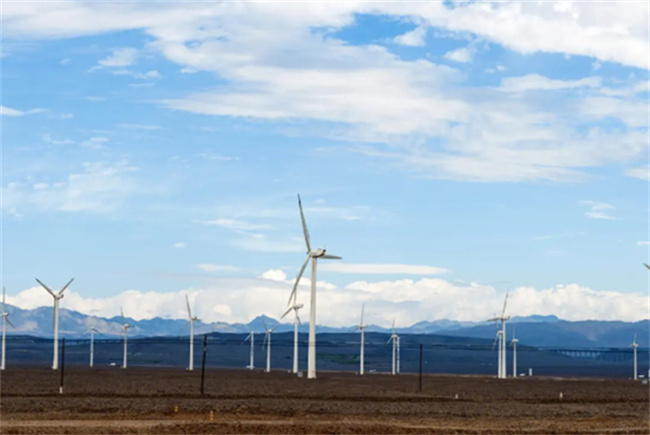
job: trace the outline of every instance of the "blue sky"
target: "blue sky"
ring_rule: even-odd
[[[76,276],[63,307],[112,316],[123,304],[129,317],[182,317],[182,294],[189,294],[206,320],[244,321],[260,314],[279,315],[305,251],[295,195],[301,193],[313,243],[345,258],[340,264],[322,264],[323,323],[349,324],[364,301],[371,322],[389,324],[393,316],[405,323],[446,317],[473,321],[498,310],[504,293],[511,290],[513,314],[556,314],[561,317],[637,320],[648,316],[648,275],[640,264],[648,259],[648,6],[644,3],[339,3],[125,3],[46,2],[3,4],[2,71],[2,279],[13,303],[27,308],[50,303],[44,291],[33,286],[35,275],[55,287]],[[247,307],[235,306],[250,297]]]

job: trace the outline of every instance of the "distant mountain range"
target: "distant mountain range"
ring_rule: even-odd
[[[644,348],[648,347],[650,340],[650,324],[648,320],[637,322],[607,321],[565,321],[553,316],[534,315],[525,317],[513,317],[508,323],[508,341],[514,332],[522,345],[545,347],[626,347],[631,344],[636,333],[638,344]],[[442,320],[418,322],[408,327],[396,328],[399,334],[433,334],[460,337],[494,339],[496,331],[494,324],[483,322],[461,322],[443,319]],[[72,338],[82,337],[87,333],[92,325],[108,338],[119,336],[121,329],[121,318],[117,316],[110,318],[92,317],[72,310],[60,309],[60,335]],[[7,311],[11,313],[10,318],[16,329],[8,328],[6,333],[42,337],[52,337],[52,308],[43,306],[29,311],[8,305]],[[222,322],[210,323],[196,322],[195,327],[195,335],[213,332],[232,333],[264,332],[264,322],[270,327],[274,327],[276,332],[286,332],[293,331],[293,323],[280,323],[275,319],[265,316],[259,316],[247,324],[239,323],[230,324]],[[127,317],[127,322],[134,326],[130,330],[130,337],[156,336],[179,336],[184,333],[185,320],[156,318],[137,321]],[[318,325],[318,333],[350,333],[353,327],[331,327]],[[391,329],[369,324],[367,331],[389,333]],[[299,328],[300,332],[308,332],[308,324],[304,323]]]

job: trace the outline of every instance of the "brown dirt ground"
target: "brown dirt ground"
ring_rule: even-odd
[[[362,377],[351,373],[320,372],[317,380],[300,379],[285,372],[264,373],[241,370],[206,370],[205,395],[200,396],[200,370],[191,372],[175,369],[66,368],[64,395],[58,395],[60,373],[47,369],[9,369],[2,373],[0,380],[0,433],[5,434],[190,434],[253,433],[257,434],[330,433],[414,434],[427,433],[461,434],[468,433],[494,434],[513,433],[521,434],[584,433],[650,434],[650,390],[647,384],[625,380],[542,378],[538,377],[500,380],[489,377],[424,375],[422,392],[418,392],[418,377],[414,375],[369,374]]]

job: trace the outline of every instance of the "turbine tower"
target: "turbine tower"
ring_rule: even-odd
[[[6,323],[8,323],[14,328],[15,328],[13,324],[8,320],[9,313],[6,312],[5,295],[5,289],[3,286],[2,295],[2,314],[1,312],[2,318],[2,353],[0,365],[0,370],[5,370],[6,364]]]
[[[251,332],[245,339],[242,343],[242,344],[250,339],[250,362],[249,366],[247,366],[250,370],[254,370],[254,333],[252,330]]]
[[[637,352],[638,344],[636,341],[636,335],[635,333],[633,343],[629,346],[633,348],[634,368],[633,380],[637,380],[638,378],[637,363]]]
[[[286,312],[282,315],[281,319],[285,317],[293,310],[294,312],[294,340],[293,363],[293,374],[298,373],[298,336],[299,338],[298,328],[301,323],[298,313],[299,309],[303,308],[304,304],[297,304],[296,297],[297,299],[297,292],[293,294],[293,303]]]
[[[194,362],[194,322],[199,320],[197,316],[193,316],[191,310],[189,302],[187,295],[186,296],[186,301],[189,321],[185,324],[184,329],[189,324],[190,328],[189,343],[189,359],[188,370],[193,372]]]
[[[92,327],[86,332],[90,332],[90,351],[89,366],[91,369],[94,365],[94,334],[97,333],[101,334],[95,327],[96,322],[94,322]]]
[[[392,374],[395,375],[398,373],[398,355],[399,341],[399,337],[395,329],[395,320],[393,319],[392,329],[392,333],[387,343],[388,345],[392,340]]]
[[[310,260],[312,263],[310,303],[310,316],[309,329],[308,352],[308,370],[307,375],[308,379],[312,379],[316,378],[316,291],[317,259],[341,259],[341,257],[327,254],[325,249],[318,248],[312,250],[310,242],[309,234],[302,207],[300,196],[298,194],[298,201],[301,219],[307,250],[307,256],[296,278],[296,281],[289,299],[288,306],[295,297],[299,282]]]
[[[64,297],[63,293],[67,287],[71,284],[74,279],[73,277],[57,294],[39,280],[36,277],[36,281],[53,297],[53,332],[54,336],[53,341],[53,360],[52,369],[54,370],[58,369],[58,343],[59,325],[59,321],[58,317],[60,300]]]
[[[127,323],[126,322],[122,309],[121,307],[122,327],[123,331],[122,332],[124,336],[124,346],[123,363],[122,368],[125,369],[127,368],[127,343],[128,329],[133,326]]]
[[[266,372],[269,373],[271,369],[271,334],[274,330],[276,328],[268,328],[268,327],[265,322],[262,318],[265,330],[265,338],[262,346],[266,346],[267,353]]]
[[[511,342],[511,344],[513,348],[513,377],[517,377],[517,344],[519,340],[515,338],[515,330],[513,326],[513,338]]]
[[[488,320],[490,322],[494,321],[496,324],[498,329],[496,338],[499,342],[498,365],[498,371],[497,378],[506,378],[506,321],[510,319],[510,316],[506,316],[505,313],[507,302],[508,296],[508,292],[506,294],[501,314],[499,317],[495,317]],[[499,328],[498,322],[501,322],[501,330]]]
[[[355,327],[354,331],[359,330],[361,334],[360,355],[360,375],[364,375],[364,354],[365,330],[367,326],[363,324],[364,304],[362,304],[361,316],[359,325]]]

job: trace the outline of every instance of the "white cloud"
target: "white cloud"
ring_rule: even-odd
[[[503,296],[493,287],[476,283],[466,284],[453,283],[439,279],[426,278],[417,281],[407,280],[371,282],[363,281],[353,282],[342,288],[318,283],[318,312],[319,324],[335,326],[351,325],[358,321],[358,313],[361,303],[365,303],[368,322],[389,327],[394,316],[399,325],[410,325],[422,320],[448,319],[462,321],[483,321],[501,309]],[[185,318],[183,296],[188,295],[199,317],[205,321],[246,322],[263,313],[278,318],[285,310],[292,283],[281,279],[283,274],[267,272],[266,278],[254,279],[214,277],[208,285],[184,289],[174,292],[143,292],[136,290],[128,290],[110,298],[88,298],[75,291],[74,285],[66,292],[62,307],[100,316],[118,315],[120,306],[124,307],[125,314],[139,320],[158,316],[166,318]],[[510,292],[507,314],[525,316],[534,314],[553,315],[569,320],[613,320],[638,321],[647,318],[648,300],[646,294],[598,291],[575,284],[568,284],[539,290],[531,287],[520,287]],[[42,288],[32,287],[14,295],[8,295],[7,303],[29,309],[50,304]],[[309,287],[308,282],[299,287],[298,302],[308,303]]]
[[[637,244],[637,246],[648,246],[650,245],[650,241],[638,241]]]
[[[202,264],[197,264],[197,268],[207,272],[220,272],[233,273],[241,271],[241,268],[235,266],[201,263]]]
[[[134,48],[130,47],[126,47],[122,48],[112,49],[112,54],[106,58],[99,61],[98,64],[104,67],[112,68],[129,66],[135,64],[138,56],[138,50]]]
[[[394,42],[401,45],[419,47],[424,46],[426,42],[427,27],[419,26],[413,30],[398,36],[394,38]]]
[[[185,242],[178,242],[173,245],[174,248],[179,248],[179,249],[187,247]]]
[[[545,91],[550,90],[558,90],[585,87],[596,88],[600,87],[601,83],[600,77],[589,77],[577,80],[562,80],[552,79],[536,74],[529,74],[524,76],[504,78],[501,83],[500,90],[507,92]]]
[[[139,169],[130,165],[124,160],[116,163],[98,162],[85,162],[81,172],[71,174],[65,179],[54,182],[48,182],[40,181],[35,183],[23,182],[11,182],[2,188],[3,198],[3,208],[17,215],[21,215],[23,210],[40,212],[47,211],[104,213],[112,211],[119,207],[126,199],[140,192],[130,174]]]
[[[444,58],[450,60],[461,63],[469,63],[472,59],[472,51],[469,47],[465,47],[450,51],[445,53]]]
[[[36,108],[38,109],[32,109],[24,111],[7,107],[5,106],[0,106],[0,116],[4,116],[19,117],[32,114],[41,113],[46,111],[46,109]]]
[[[392,274],[415,275],[436,275],[448,272],[446,269],[433,266],[400,264],[358,264],[338,262],[325,262],[320,267],[321,270],[332,272],[358,274]]]
[[[259,275],[259,278],[274,281],[283,282],[287,282],[287,276],[285,272],[283,270],[279,269],[271,269]]]
[[[613,220],[617,220],[617,218],[610,215],[606,211],[616,209],[613,205],[607,203],[591,201],[592,200],[583,200],[579,204],[589,207],[589,211],[585,212],[585,216],[592,219]]]
[[[650,181],[650,166],[642,166],[640,167],[630,168],[625,171],[626,175],[643,180],[648,181]]]

